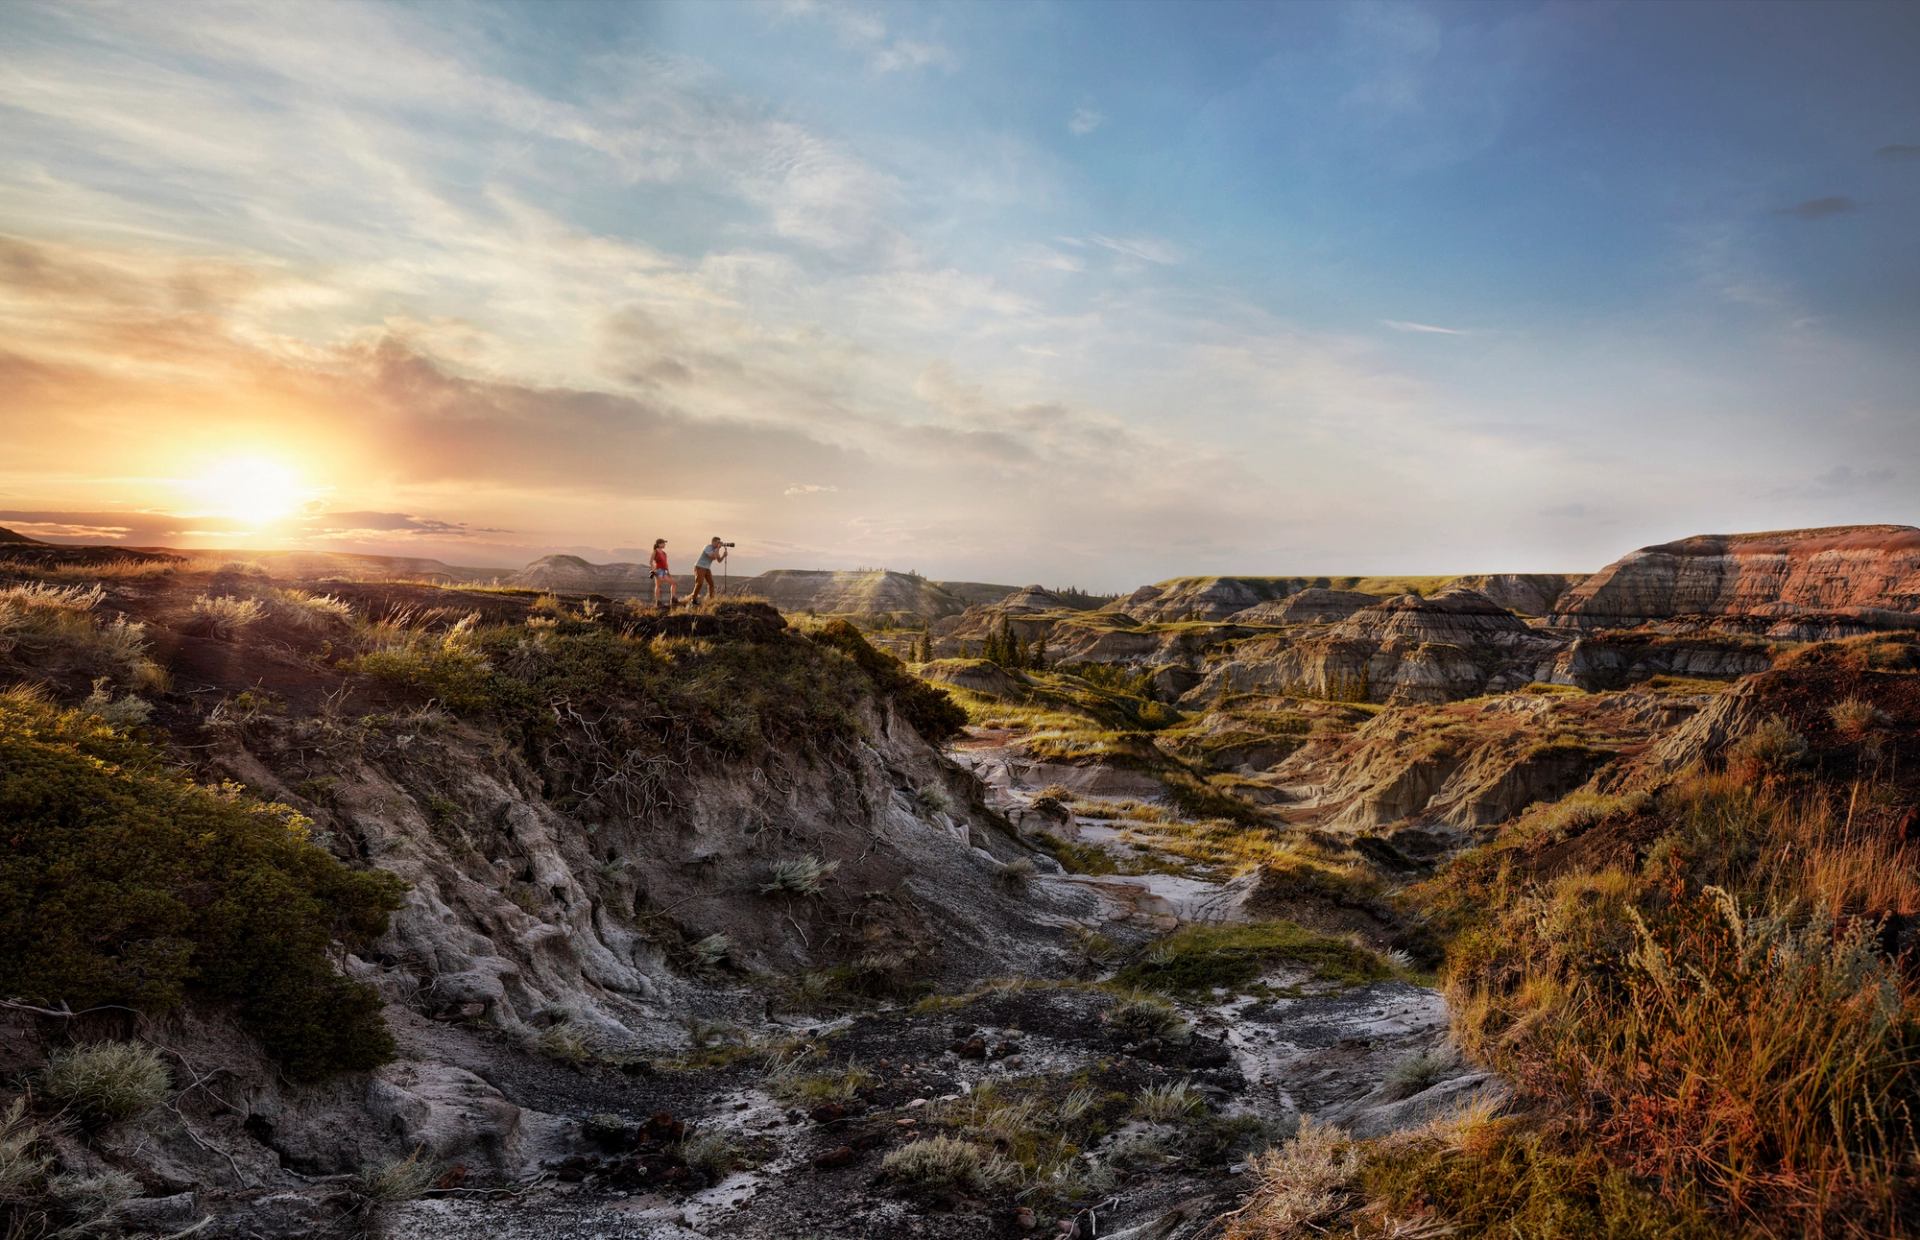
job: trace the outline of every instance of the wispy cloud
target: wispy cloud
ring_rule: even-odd
[[[1091,234],[1084,238],[1086,242],[1127,257],[1158,265],[1173,265],[1179,263],[1184,256],[1180,248],[1169,242],[1155,238],[1143,236],[1118,237],[1101,234]]]
[[[1071,114],[1067,122],[1067,130],[1075,136],[1086,136],[1102,126],[1108,118],[1093,108],[1083,106],[1075,109]]]
[[[1772,489],[1773,497],[1784,500],[1795,499],[1825,500],[1857,498],[1883,491],[1896,479],[1895,471],[1885,467],[1858,468],[1849,464],[1839,464],[1810,477],[1780,484]]]
[[[1920,160],[1920,144],[1911,144],[1899,143],[1885,145],[1878,148],[1875,153],[1879,159],[1890,161],[1903,161]]]
[[[778,11],[788,17],[819,20],[832,29],[841,45],[865,54],[870,68],[879,74],[933,67],[952,69],[956,62],[951,50],[943,44],[899,35],[892,32],[884,18],[876,12],[835,0],[780,0]]]
[[[1815,221],[1856,211],[1859,205],[1852,197],[1836,195],[1807,200],[1791,206],[1777,209],[1775,213],[1789,216],[1806,221]]]
[[[1463,336],[1473,334],[1467,330],[1397,319],[1382,319],[1381,324],[1397,332],[1432,334],[1455,336]]]
[[[795,483],[787,486],[781,494],[788,497],[829,493],[835,493],[839,490],[838,486],[822,484],[807,484]]]

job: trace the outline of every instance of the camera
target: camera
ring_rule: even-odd
[[[731,548],[736,546],[736,543],[728,541],[729,542],[722,542],[720,545],[724,547]]]

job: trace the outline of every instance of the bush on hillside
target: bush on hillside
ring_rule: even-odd
[[[936,744],[957,735],[968,722],[966,712],[944,692],[911,675],[898,658],[874,647],[850,624],[841,619],[826,623],[813,634],[813,640],[847,655],[871,680],[878,691],[892,699],[900,713],[926,740]]]
[[[113,1003],[159,1013],[193,998],[228,1004],[295,1079],[376,1065],[392,1048],[374,991],[339,975],[330,958],[334,942],[362,945],[383,932],[403,886],[388,873],[350,871],[307,839],[305,820],[285,806],[262,803],[235,786],[205,787],[165,764],[153,751],[82,712],[61,711],[23,694],[0,695],[0,993],[81,1008]]]

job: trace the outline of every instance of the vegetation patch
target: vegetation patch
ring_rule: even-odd
[[[40,1089],[46,1096],[87,1124],[105,1124],[134,1118],[159,1105],[166,1098],[171,1076],[158,1051],[141,1043],[109,1041],[65,1049],[54,1053],[40,1077]]]
[[[1856,812],[1874,798],[1850,793],[1843,810],[1817,788],[1733,771],[1684,777],[1643,806],[1635,823],[1644,844],[1623,864],[1538,878],[1508,871],[1504,891],[1458,932],[1450,959],[1449,992],[1463,1046],[1570,1120],[1568,1157],[1605,1160],[1604,1186],[1621,1172],[1641,1181],[1694,1186],[1700,1206],[1738,1228],[1762,1229],[1766,1219],[1794,1234],[1890,1234],[1920,1206],[1920,1188],[1910,1174],[1913,1134],[1920,1125],[1920,984],[1882,951],[1881,926],[1920,907],[1920,850],[1894,832],[1864,825]],[[1748,756],[1774,770],[1798,760],[1796,740],[1773,727]]]
[[[204,787],[167,765],[156,753],[82,711],[62,711],[18,693],[0,695],[0,993],[81,1008],[114,1003],[158,1013],[193,998],[229,1004],[293,1078],[311,1078],[338,1069],[372,1067],[392,1053],[375,992],[338,974],[330,958],[334,943],[362,946],[382,933],[404,887],[385,872],[351,872],[307,839],[307,821],[287,806],[260,802],[234,786]]]
[[[1397,970],[1378,954],[1347,941],[1321,935],[1286,921],[1243,925],[1187,925],[1154,945],[1141,959],[1120,970],[1114,981],[1125,986],[1176,994],[1203,995],[1219,989],[1243,993],[1276,966],[1289,965],[1305,969],[1317,980],[1355,985],[1392,978]]]

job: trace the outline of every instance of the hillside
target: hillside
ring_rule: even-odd
[[[1142,587],[1107,608],[1140,621],[1223,620],[1254,607],[1269,604],[1309,589],[1357,593],[1383,600],[1403,594],[1432,594],[1455,584],[1477,589],[1493,598],[1501,606],[1527,614],[1541,614],[1580,576],[1561,574],[1478,574],[1444,576],[1278,576],[1274,577],[1206,576],[1176,578]]]
[[[1788,636],[1805,623],[1850,627],[1857,632],[1872,628],[1911,627],[1920,615],[1920,529],[1902,525],[1866,525],[1734,535],[1703,535],[1640,549],[1622,557],[1570,590],[1554,607],[1552,622],[1571,628],[1624,627],[1694,616],[1750,622]]]
[[[512,586],[566,594],[600,594],[612,596],[636,596],[650,592],[651,579],[645,565],[630,562],[592,563],[580,557],[566,554],[555,554],[535,560],[519,571],[505,577],[504,583]]]
[[[0,527],[0,545],[19,546],[43,546],[48,545],[38,540],[31,538],[4,527]]]
[[[783,610],[827,615],[884,616],[930,620],[959,615],[976,599],[996,599],[1013,592],[1017,587],[971,583],[945,583],[887,570],[846,571],[785,569],[735,581],[735,592],[766,599]]]
[[[1688,542],[1661,555],[1732,556],[1745,579],[1696,612],[1614,627],[1546,622],[1461,583],[1393,594],[1298,583],[1216,620],[1145,619],[1034,586],[946,615],[936,647],[1004,639],[909,668],[841,621],[741,599],[672,614],[545,590],[387,579],[282,576],[264,564],[49,547],[0,564],[0,818],[15,828],[0,869],[0,1158],[12,1158],[0,1227],[21,1240],[83,1234],[556,1236],[571,1240],[1012,1239],[1029,1234],[1378,1240],[1382,1218],[1402,1234],[1911,1237],[1919,1202],[1906,1143],[1920,1113],[1919,935],[1920,630],[1816,641],[1744,630],[1806,600],[1899,599],[1901,535],[1882,530]],[[903,574],[778,573],[769,592],[872,617],[961,603],[953,590]],[[1166,591],[1224,608],[1280,579],[1206,579]],[[1552,579],[1494,578],[1487,584],[1544,599]],[[1327,1187],[1298,1229],[1301,1185]],[[1803,627],[1847,614],[1795,611]]]

